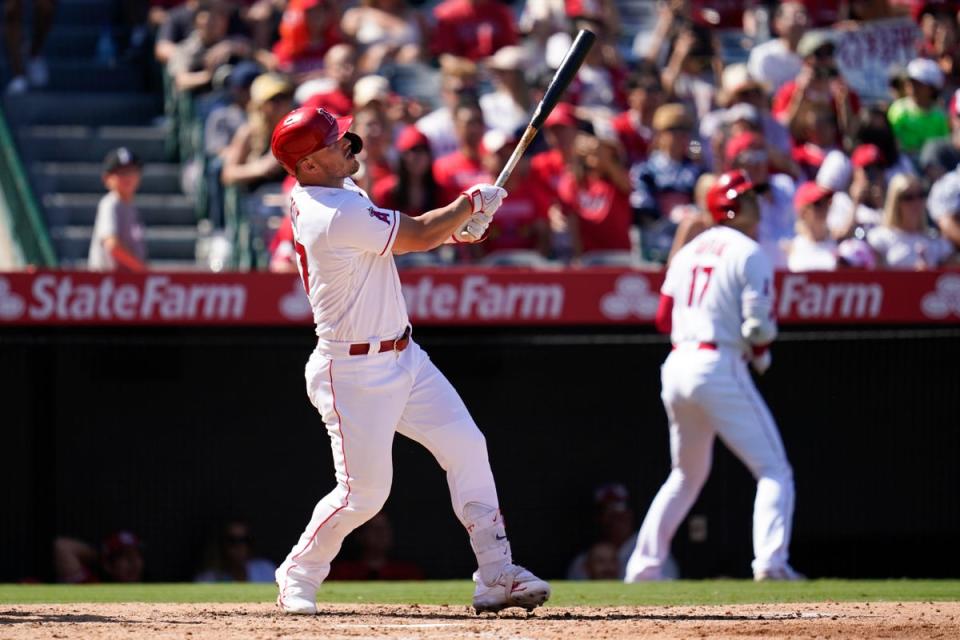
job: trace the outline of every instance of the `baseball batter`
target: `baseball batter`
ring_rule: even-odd
[[[289,614],[316,614],[315,596],[347,534],[379,512],[389,495],[392,478],[392,444],[396,432],[425,445],[446,471],[454,511],[467,530],[478,564],[473,605],[478,613],[516,606],[530,610],[549,599],[550,586],[512,561],[484,439],[456,391],[413,339],[393,254],[429,250],[450,241],[480,241],[507,191],[486,183],[471,187],[448,205],[413,218],[392,210],[377,208],[349,177],[360,169],[356,155],[362,148],[362,138],[349,131],[352,117],[336,117],[322,109],[299,108],[284,117],[273,132],[271,148],[279,163],[299,181],[292,191],[291,211],[298,267],[313,310],[318,343],[306,366],[307,393],[323,419],[331,441],[337,486],[317,503],[309,523],[275,574],[279,588],[278,605]]]
[[[761,374],[772,364],[768,347],[778,333],[773,314],[773,270],[770,262],[755,240],[760,214],[753,185],[745,172],[737,170],[723,174],[707,194],[707,208],[717,224],[695,238],[675,255],[665,276],[657,319],[658,330],[670,333],[673,349],[662,366],[662,398],[669,421],[672,471],[654,499],[639,532],[636,548],[627,564],[626,582],[661,579],[673,535],[697,498],[710,470],[714,439],[717,435],[749,469],[757,480],[753,525],[754,579],[800,579],[787,561],[794,503],[793,476],[775,422],[748,374],[747,361]]]

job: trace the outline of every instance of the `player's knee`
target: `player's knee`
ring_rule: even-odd
[[[670,481],[676,486],[679,491],[698,491],[704,485],[709,474],[709,466],[704,468],[688,467],[675,467],[671,472]]]
[[[371,518],[381,511],[389,496],[390,490],[390,486],[388,482],[385,486],[368,487],[361,490],[352,492],[349,501],[351,509],[357,516],[366,519]]]

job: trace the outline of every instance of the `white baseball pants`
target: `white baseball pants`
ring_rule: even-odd
[[[666,360],[661,370],[662,398],[669,420],[672,471],[654,499],[639,532],[637,545],[627,565],[626,582],[662,579],[661,571],[670,551],[671,540],[695,501],[709,474],[715,434],[746,465],[758,482],[753,517],[754,573],[787,568],[794,502],[793,474],[774,420],[752,381],[741,351],[720,346],[719,350],[699,350],[695,345],[681,345]]]
[[[306,367],[308,397],[321,414],[329,435],[338,485],[316,505],[309,523],[277,573],[281,595],[291,579],[317,588],[329,574],[330,564],[347,535],[380,511],[388,497],[392,481],[392,445],[396,431],[422,444],[433,454],[447,474],[454,511],[465,527],[464,505],[474,502],[497,509],[499,505],[485,441],[455,389],[412,339],[404,351],[331,359],[315,351]]]

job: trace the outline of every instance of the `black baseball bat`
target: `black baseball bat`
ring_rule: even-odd
[[[580,30],[560,65],[557,69],[543,97],[537,106],[523,135],[497,179],[495,185],[501,187],[506,183],[522,155],[533,140],[546,119],[560,99],[579,69],[596,38],[595,34],[587,30]]]

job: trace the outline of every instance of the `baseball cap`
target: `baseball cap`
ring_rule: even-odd
[[[728,102],[737,92],[752,88],[765,89],[764,85],[752,77],[746,64],[739,63],[729,65],[723,70],[721,78],[721,90]]]
[[[944,80],[943,73],[937,63],[932,60],[925,58],[917,58],[910,61],[907,66],[906,70],[908,78],[915,81],[932,87],[938,90],[943,88]]]
[[[262,74],[262,69],[255,63],[248,61],[242,61],[233,67],[227,79],[226,84],[230,89],[239,89],[250,88],[255,79]]]
[[[800,185],[797,189],[794,195],[794,207],[796,209],[816,203],[824,198],[832,195],[834,192],[812,181],[808,181]]]
[[[734,136],[727,141],[724,154],[727,162],[733,162],[742,153],[757,143],[763,143],[763,138],[759,135],[751,131],[745,131]]]
[[[402,130],[397,138],[395,145],[396,149],[400,152],[405,152],[420,146],[429,147],[429,139],[415,125],[408,125]]]
[[[833,41],[828,32],[820,30],[806,32],[801,38],[797,47],[797,53],[802,59],[815,53],[817,50],[826,45],[834,45]]]
[[[108,152],[104,160],[103,169],[104,173],[111,173],[123,168],[130,167],[141,167],[142,164],[138,157],[132,151],[126,147],[119,147]]]
[[[693,129],[693,124],[692,119],[687,111],[686,107],[679,103],[669,103],[658,107],[653,116],[652,125],[653,129],[658,132],[674,129]]]
[[[277,96],[284,94],[293,94],[293,86],[283,77],[273,73],[264,73],[256,77],[250,86],[250,98],[253,103],[258,104],[263,104]]]
[[[953,171],[960,163],[960,153],[949,138],[938,138],[940,139],[929,140],[922,148],[918,161],[919,166],[923,171],[927,171],[931,169],[939,169],[945,172]]]
[[[574,107],[570,103],[562,102],[557,104],[547,117],[544,123],[544,128],[559,126],[577,127],[579,124],[574,112]]]
[[[367,75],[358,79],[354,84],[353,95],[354,109],[360,109],[376,99],[382,102],[387,101],[390,97],[391,93],[389,81],[385,77],[378,75]]]
[[[520,70],[528,63],[528,58],[524,48],[516,45],[508,45],[501,48],[493,55],[486,59],[485,63],[488,69],[505,70]]]
[[[883,153],[877,145],[867,143],[857,146],[854,150],[851,156],[851,161],[853,166],[862,168],[883,162],[884,158]]]
[[[581,17],[594,18],[599,18],[602,14],[600,4],[597,0],[564,0],[564,6],[566,15],[571,18]]]
[[[826,155],[817,173],[815,180],[817,184],[826,189],[836,192],[845,191],[850,185],[852,178],[852,164],[849,158],[841,150],[831,150]]]
[[[122,530],[111,534],[102,542],[102,554],[106,557],[111,557],[129,548],[141,550],[142,544],[138,536],[130,531]]]

